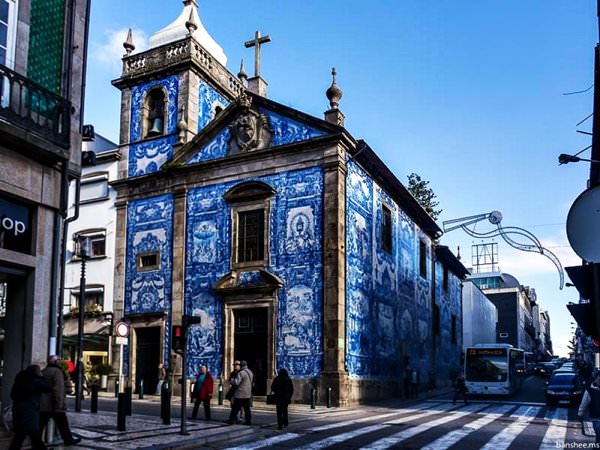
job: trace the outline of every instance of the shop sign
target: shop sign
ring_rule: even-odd
[[[31,217],[30,208],[21,204],[0,197],[0,248],[11,250],[23,253],[31,253],[32,246]]]

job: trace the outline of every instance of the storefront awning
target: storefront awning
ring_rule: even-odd
[[[596,325],[594,306],[590,303],[580,303],[578,304],[568,304],[567,307],[570,312],[583,332],[588,336],[596,337],[597,323]]]

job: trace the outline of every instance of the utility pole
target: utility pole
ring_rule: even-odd
[[[594,56],[594,88],[593,111],[592,138],[591,160],[600,160],[600,43],[597,43],[595,47]],[[590,162],[590,166],[589,189],[600,184],[600,164]],[[597,0],[597,8],[598,30],[600,34],[600,0]]]

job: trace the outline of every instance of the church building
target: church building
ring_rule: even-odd
[[[119,177],[113,184],[117,192],[114,315],[131,326],[123,358],[124,372],[136,389],[142,379],[147,392],[154,391],[158,362],[166,364],[177,378],[182,374],[182,358],[171,351],[172,327],[192,316],[198,323],[188,326],[185,377],[191,377],[205,363],[217,381],[228,377],[234,359],[245,359],[255,375],[254,395],[265,395],[278,368],[286,368],[295,384],[294,401],[308,402],[314,387],[321,404],[330,391],[333,405],[343,405],[400,394],[401,373],[406,360],[418,371],[421,383],[447,383],[460,364],[462,344],[461,288],[466,270],[448,249],[435,243],[442,231],[365,141],[354,138],[344,127],[344,116],[338,107],[342,93],[335,79],[326,94],[331,105],[322,120],[267,98],[266,83],[260,73],[260,47],[271,39],[258,33],[245,46],[255,48],[254,76],[249,78],[242,69],[236,77],[226,67],[226,55],[202,25],[195,0],[186,0],[181,15],[170,25],[151,36],[149,50],[135,54],[132,36],[127,37],[122,76],[112,84],[122,91]],[[112,359],[115,367],[120,366],[116,347]]]

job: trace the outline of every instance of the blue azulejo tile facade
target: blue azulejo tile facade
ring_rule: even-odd
[[[279,173],[273,175],[189,189],[187,197],[185,284],[185,312],[201,318],[201,323],[190,330],[188,345],[188,373],[192,373],[202,363],[208,364],[214,374],[227,375],[223,366],[223,300],[213,291],[217,281],[231,270],[231,238],[232,234],[231,207],[224,198],[224,194],[237,185],[250,181],[260,181],[276,190],[270,201],[269,232],[268,241],[270,260],[265,270],[281,278],[284,284],[278,291],[275,347],[277,367],[286,367],[293,377],[316,377],[322,369],[323,345],[323,281],[322,217],[323,211],[323,173],[320,167]],[[259,282],[259,273],[255,270],[246,270],[239,273],[239,286],[254,285]]]
[[[347,233],[346,238],[347,258],[346,301],[346,332],[347,336],[346,363],[349,376],[359,378],[369,378],[380,377],[397,380],[401,373],[404,357],[408,356],[423,380],[432,367],[431,352],[432,333],[431,326],[431,241],[402,210],[354,161],[350,160],[347,165],[348,169],[346,188]],[[381,231],[383,204],[391,212],[392,242],[391,251],[382,247]],[[427,274],[424,278],[420,273],[419,256],[421,239],[426,243]]]
[[[131,94],[130,140],[128,176],[132,177],[156,172],[167,161],[171,158],[173,145],[176,141],[179,82],[178,76],[171,76],[166,78],[145,83],[134,87]],[[142,142],[143,137],[144,105],[149,92],[157,88],[162,89],[165,94],[165,116],[164,133],[165,137]]]
[[[446,268],[442,262],[436,260],[436,292],[435,296],[439,311],[439,317],[440,325],[437,340],[438,349],[436,365],[436,377],[441,380],[454,380],[460,370],[460,364],[463,346],[462,339],[462,280]],[[447,274],[447,284],[444,286],[444,273],[445,269]]]
[[[199,83],[198,114],[198,132],[205,128],[208,124],[208,123],[214,119],[219,109],[223,110],[229,105],[229,101],[225,97],[220,94],[205,81],[201,79]]]
[[[173,199],[171,195],[163,195],[144,199],[131,201],[127,209],[127,233],[125,291],[125,315],[135,314],[169,312],[171,308],[172,251],[173,211]],[[157,264],[144,268],[139,259],[146,255],[157,255]]]

